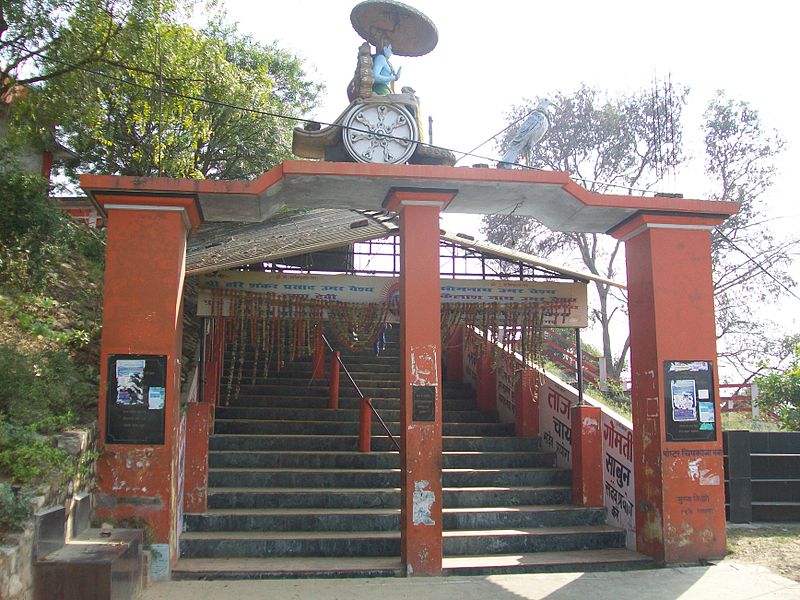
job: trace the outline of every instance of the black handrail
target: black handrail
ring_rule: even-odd
[[[354,387],[359,396],[362,401],[366,400],[367,404],[372,412],[377,418],[380,424],[396,449],[400,451],[400,446],[384,421],[372,403],[371,399],[367,399],[363,394],[349,371],[339,355],[336,360],[343,369],[346,375]],[[335,351],[331,344],[325,335],[322,333],[322,338],[330,351],[333,353]]]

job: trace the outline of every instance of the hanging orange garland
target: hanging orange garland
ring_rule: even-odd
[[[386,303],[352,303],[232,290],[211,290],[211,317],[229,321],[230,325],[220,329],[220,339],[231,347],[226,405],[239,395],[247,348],[253,352],[254,358],[250,381],[255,384],[260,369],[262,377],[267,377],[272,365],[280,369],[285,363],[313,353],[315,328],[325,326],[338,346],[355,352],[370,349],[387,319],[389,307]],[[543,317],[545,313],[559,315],[568,314],[569,304],[554,302],[521,302],[508,304],[488,303],[448,303],[441,306],[441,333],[445,342],[458,324],[482,331],[482,341],[473,335],[467,337],[468,350],[479,354],[489,347],[494,367],[506,362],[514,362],[517,351],[525,362],[538,362],[541,354]]]

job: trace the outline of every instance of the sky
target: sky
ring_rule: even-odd
[[[465,152],[504,129],[511,106],[556,90],[575,90],[583,83],[613,92],[636,91],[668,78],[691,88],[684,114],[684,140],[695,157],[674,179],[667,180],[659,191],[682,192],[686,198],[707,198],[713,188],[703,175],[701,118],[709,100],[721,88],[732,98],[752,103],[766,128],[778,130],[789,146],[777,162],[778,174],[765,199],[778,236],[800,231],[800,206],[795,194],[792,167],[800,163],[800,126],[796,61],[800,56],[796,14],[790,2],[767,0],[761,2],[676,0],[666,3],[635,1],[561,1],[501,0],[490,2],[470,0],[406,0],[407,4],[426,14],[435,23],[439,34],[438,46],[423,57],[393,57],[392,65],[404,67],[398,85],[412,85],[420,99],[424,125],[432,116],[434,144]],[[350,24],[349,15],[358,0],[295,0],[291,2],[226,0],[229,19],[264,43],[274,41],[303,58],[309,74],[327,87],[321,106],[310,117],[332,123],[347,106],[346,87],[353,75],[360,38]],[[445,228],[477,234],[478,220],[473,216],[444,217]],[[800,300],[786,301],[787,315],[800,315]],[[492,158],[499,157],[492,142],[475,152]],[[465,166],[483,160],[467,158],[458,163]],[[800,281],[800,259],[792,271]],[[800,330],[796,316],[792,330]]]

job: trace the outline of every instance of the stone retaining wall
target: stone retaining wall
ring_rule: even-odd
[[[0,546],[0,600],[31,600],[33,596],[33,547],[34,529],[32,521],[28,521],[22,532],[7,534]],[[64,484],[54,484],[40,490],[41,494],[33,500],[34,512],[46,506],[64,505],[69,515],[74,495],[93,490],[95,478],[93,463],[89,471]],[[97,444],[97,429],[96,425],[87,430],[65,432],[58,437],[58,447],[79,458],[95,449]]]

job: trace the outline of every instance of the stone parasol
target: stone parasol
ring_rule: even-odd
[[[391,43],[393,54],[404,56],[422,56],[433,50],[438,42],[438,32],[433,22],[424,14],[409,6],[393,0],[365,0],[354,7],[350,16],[352,25],[359,35],[378,49],[386,42]]]

